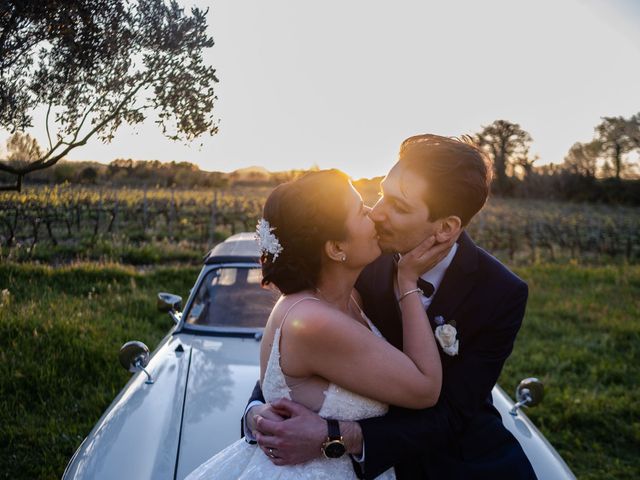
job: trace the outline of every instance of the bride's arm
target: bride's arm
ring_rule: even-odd
[[[435,404],[439,396],[442,380],[440,358],[428,320],[418,294],[412,293],[403,298],[400,303],[402,311],[404,338],[404,353],[372,333],[349,317],[320,302],[309,303],[298,308],[297,321],[287,321],[283,327],[281,346],[281,364],[286,374],[294,376],[318,375],[348,390],[382,402],[410,408],[425,408]],[[415,251],[404,257],[399,267],[398,284],[402,293],[415,289],[420,262],[425,263],[425,258],[435,261],[439,251],[426,243],[424,249]]]
[[[425,376],[429,376],[438,387],[433,398],[433,402],[430,406],[434,405],[438,400],[442,383],[442,370],[440,357],[432,330],[419,292],[417,288],[417,281],[420,275],[434,266],[451,248],[452,242],[435,245],[435,237],[430,237],[400,259],[397,272],[397,279],[399,304],[402,314],[403,352],[413,361],[416,366]]]
[[[288,375],[304,377],[316,375],[355,393],[386,403],[412,408],[423,408],[436,404],[441,384],[440,360],[428,365],[434,354],[426,347],[412,358],[392,346],[349,317],[323,305],[308,306],[295,325],[289,324],[284,327],[281,345],[283,371]],[[419,332],[419,326],[413,331],[426,344],[427,331]]]

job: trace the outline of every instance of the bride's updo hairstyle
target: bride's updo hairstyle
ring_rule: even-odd
[[[330,240],[341,241],[347,237],[346,222],[348,214],[348,196],[350,192],[350,184],[348,176],[339,170],[333,169],[307,173],[298,179],[280,185],[273,190],[266,201],[263,211],[263,216],[269,223],[282,248],[282,252],[273,261],[273,255],[268,253],[263,254],[261,259],[263,276],[262,285],[274,284],[284,295],[309,289],[313,290],[317,287],[325,242]]]

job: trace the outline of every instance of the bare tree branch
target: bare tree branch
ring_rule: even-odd
[[[79,131],[77,130],[73,139],[70,143],[59,141],[55,148],[62,144],[67,145],[65,149],[51,158],[47,158],[54,153],[52,149],[41,158],[21,168],[17,168],[6,165],[0,164],[0,171],[4,171],[21,177],[31,172],[47,168],[54,165],[72,150],[80,146],[85,145],[90,138],[118,116],[124,107],[147,82],[141,81],[136,87],[129,92],[112,113],[100,122],[83,137],[80,141],[76,141]]]
[[[48,109],[47,110],[45,126],[46,126],[46,131],[48,139],[50,151],[53,149],[51,139],[49,128],[49,117],[52,105],[52,104],[51,100],[48,105]]]

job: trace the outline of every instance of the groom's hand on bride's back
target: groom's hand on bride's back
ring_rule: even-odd
[[[327,426],[326,421],[314,412],[299,404],[284,398],[264,406],[268,408],[254,407],[255,409],[262,408],[259,412],[252,409],[250,413],[254,416],[252,430],[260,447],[276,465],[293,465],[303,463],[318,457],[321,453],[321,447],[327,436]]]

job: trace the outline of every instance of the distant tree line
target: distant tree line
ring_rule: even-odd
[[[603,117],[601,122],[594,129],[594,138],[588,142],[576,142],[566,154],[562,164],[534,165],[539,159],[529,153],[533,137],[518,124],[503,120],[497,120],[485,127],[478,133],[470,137],[492,160],[494,168],[494,181],[492,187],[494,194],[510,197],[540,198],[640,205],[640,171],[637,159],[640,155],[640,113],[629,117]]]
[[[604,117],[594,130],[594,138],[588,142],[577,142],[570,148],[561,164],[534,165],[539,159],[529,153],[533,138],[519,124],[497,119],[478,133],[465,137],[479,146],[493,162],[494,171],[493,194],[506,197],[535,198],[640,205],[640,177],[636,158],[640,152],[640,113],[629,118],[617,117]],[[273,186],[301,175],[303,170],[271,172],[259,167],[248,168],[229,173],[202,171],[197,165],[187,162],[167,162],[126,159],[116,159],[108,164],[86,161],[60,161],[49,168],[32,171],[26,181],[35,184],[58,184],[65,183],[94,185],[196,188],[213,188],[237,185],[248,186]],[[5,151],[0,156],[6,164],[23,163],[40,157],[41,148],[36,140],[26,133],[16,132],[7,141]],[[377,191],[379,178],[358,181],[358,186],[365,191]],[[0,171],[0,184],[11,181],[10,173]]]
[[[24,185],[56,185],[66,183],[72,184],[117,187],[157,187],[186,189],[191,188],[223,188],[229,186],[274,186],[303,174],[306,170],[294,170],[279,172],[272,172],[259,168],[247,168],[228,173],[213,171],[203,171],[195,164],[188,162],[167,162],[126,159],[118,158],[107,164],[91,161],[69,161],[61,160],[49,168],[32,172],[24,179]],[[32,149],[39,150],[37,142],[27,134],[13,134],[7,143],[7,156],[9,163],[15,158],[26,158]],[[10,181],[10,175],[0,171],[0,183]]]
[[[25,180],[25,185],[32,184],[49,185],[67,183],[71,184],[94,185],[122,187],[137,187],[141,186],[158,187],[172,187],[199,188],[222,187],[227,185],[229,181],[225,174],[218,172],[205,172],[200,170],[198,166],[188,162],[182,162],[138,161],[130,159],[117,159],[107,164],[89,161],[61,161],[50,168],[31,173]],[[0,181],[5,180],[0,172]]]

